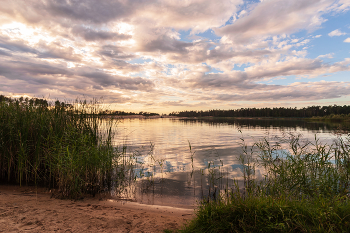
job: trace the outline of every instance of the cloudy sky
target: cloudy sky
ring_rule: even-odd
[[[299,107],[315,105],[350,104],[350,0],[248,0],[152,0],[83,0],[0,0],[0,94],[8,96],[25,96],[64,100],[102,98],[104,103],[117,110],[138,111],[142,110],[163,113],[182,110],[233,109],[245,107]]]

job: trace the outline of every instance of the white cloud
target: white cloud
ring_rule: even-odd
[[[346,39],[345,38],[344,42],[349,43],[350,43],[350,37]]]
[[[336,6],[336,10],[342,12],[344,12],[350,10],[350,1],[348,0],[340,0]]]
[[[330,53],[328,54],[320,55],[316,58],[333,58],[334,54],[335,53]]]
[[[340,36],[348,34],[343,32],[342,32],[338,29],[337,29],[333,31],[329,33],[328,32],[328,36],[332,37],[336,36]]]
[[[326,21],[322,16],[332,4],[334,0],[307,0],[309,1],[301,0],[286,1],[284,0],[271,0],[261,2],[246,16],[239,19],[231,25],[226,26],[215,30],[219,35],[228,37],[237,43],[251,43],[251,40],[255,38],[260,41],[262,37],[264,37],[285,34],[290,34],[298,31],[304,29],[312,31],[320,27],[321,24]]]

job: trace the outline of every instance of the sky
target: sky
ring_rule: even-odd
[[[161,113],[188,110],[231,109],[254,107],[305,107],[315,105],[350,105],[350,0],[219,0],[106,0],[102,1],[90,0],[0,0],[0,94],[15,97],[33,97],[70,102],[78,98],[88,100],[97,99],[112,110],[157,112]]]

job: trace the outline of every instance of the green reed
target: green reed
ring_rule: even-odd
[[[240,158],[243,168],[243,181],[241,186],[236,182],[229,192],[221,195],[218,199],[204,200],[198,207],[195,218],[179,232],[348,232],[350,225],[350,204],[349,200],[350,184],[350,135],[343,137],[339,136],[332,144],[322,143],[316,136],[313,142],[303,140],[301,136],[296,134],[287,134],[277,139],[266,138],[247,147],[242,136],[242,153]],[[263,178],[257,179],[256,174],[257,167],[265,172]]]
[[[96,103],[88,103],[84,101],[76,101],[73,105],[57,102],[50,104],[45,100],[27,99],[19,99],[9,99],[0,103],[0,181],[16,184],[29,184],[42,185],[52,188],[57,188],[61,197],[79,198],[85,193],[93,194],[109,188],[111,179],[111,172],[113,168],[113,159],[121,154],[112,146],[113,133],[112,128],[113,121],[106,126],[103,133],[100,127],[101,121],[98,116],[98,111]]]
[[[330,145],[323,143],[315,136],[315,142],[303,141],[300,135],[290,134],[272,146],[266,139],[255,144],[260,149],[260,159],[259,163],[265,168],[266,172],[264,181],[259,184],[260,189],[270,195],[280,195],[291,196],[301,198],[313,198],[321,195],[325,197],[343,196],[349,194],[350,154],[350,137],[345,138],[339,137]],[[286,144],[286,147],[281,146]]]

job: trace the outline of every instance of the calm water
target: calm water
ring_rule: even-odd
[[[242,173],[241,166],[238,159],[242,152],[241,139],[242,135],[246,144],[250,145],[268,136],[272,142],[275,136],[281,136],[284,132],[301,133],[306,140],[314,141],[315,135],[323,142],[330,143],[335,138],[334,131],[338,128],[337,124],[329,125],[321,123],[312,123],[301,121],[279,120],[281,121],[271,120],[191,120],[164,118],[156,119],[123,119],[118,122],[116,129],[117,133],[114,143],[119,147],[126,146],[129,155],[134,155],[138,162],[136,173],[140,173],[136,183],[129,186],[123,194],[125,198],[132,199],[141,203],[176,206],[192,208],[200,198],[208,196],[215,188],[222,189],[233,184],[233,179],[240,180]],[[217,167],[215,177],[224,177],[215,181],[215,186],[211,185],[214,177],[211,172],[213,167]],[[261,172],[258,168],[256,176],[261,176]]]

